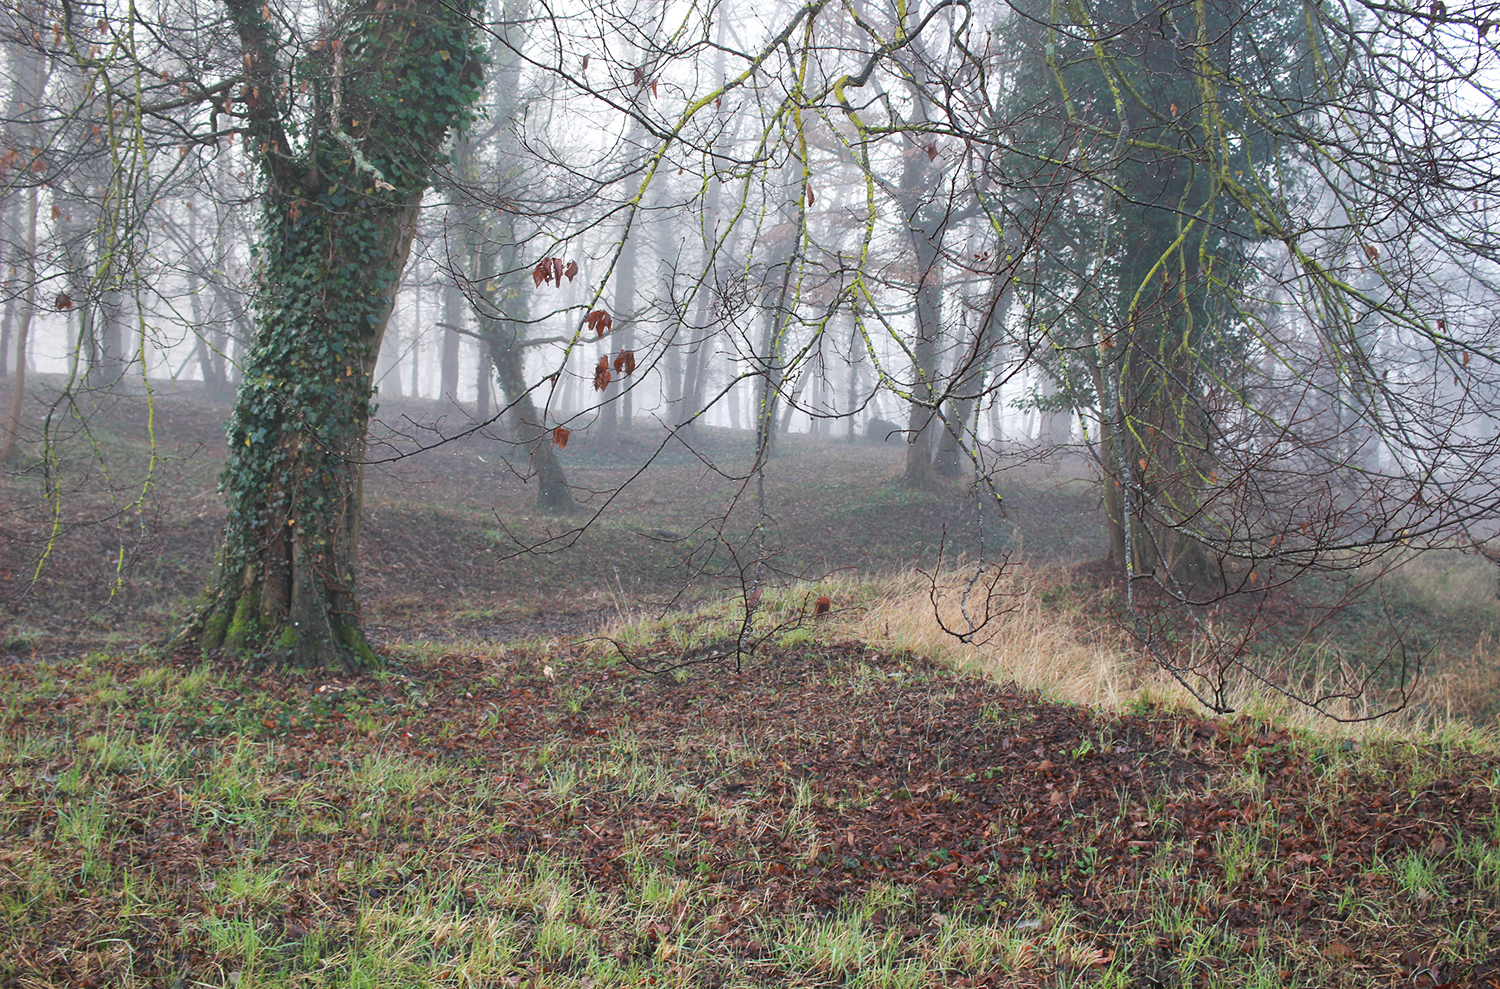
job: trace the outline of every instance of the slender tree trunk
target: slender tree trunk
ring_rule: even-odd
[[[859,327],[857,319],[851,314],[850,319],[850,358],[848,364],[846,403],[847,437],[850,443],[859,442],[858,418],[854,412],[861,407],[860,385],[862,378],[866,352],[865,338]]]
[[[619,329],[602,339],[598,346],[600,358],[609,359],[612,353],[629,347],[635,303],[638,233],[629,232],[622,246],[619,261],[615,271],[614,320]],[[628,429],[631,410],[627,388],[629,383],[619,375],[615,375],[606,389],[597,395],[602,403],[600,414],[600,441],[606,446],[615,446],[619,441],[622,427]]]
[[[675,420],[690,432],[695,431],[704,408],[708,362],[707,357],[711,350],[709,342],[713,333],[709,326],[710,301],[707,297],[708,292],[705,286],[704,296],[695,308],[695,314],[689,330],[690,336],[683,374],[683,408]]]
[[[538,483],[537,504],[539,508],[552,511],[570,511],[576,506],[560,464],[550,430],[541,423],[533,397],[526,384],[522,348],[513,342],[510,346],[500,346],[492,348],[497,377],[511,407],[509,418],[511,432],[527,451]]]
[[[726,398],[728,405],[728,417],[731,429],[740,431],[743,427],[742,417],[743,380],[736,380],[727,391]],[[729,373],[735,373],[732,366]]]
[[[12,293],[17,290],[19,270],[12,259],[7,259],[10,263],[9,271],[0,271],[0,295],[3,299],[3,312],[0,316],[0,378],[9,375],[12,332],[17,299]],[[22,236],[17,227],[16,197],[6,197],[0,204],[0,242],[13,243]]]
[[[542,510],[566,512],[573,509],[575,504],[554,444],[552,431],[543,420],[526,379],[524,322],[494,318],[491,314],[497,312],[496,299],[492,297],[479,315],[479,324],[489,358],[509,409],[505,422],[511,437],[525,449],[531,469],[538,481],[537,504]],[[504,277],[496,269],[496,255],[475,245],[476,254],[471,259],[474,284],[481,286],[491,286]],[[517,249],[513,229],[504,233],[499,268],[512,272],[518,269]]]
[[[916,255],[919,282],[916,292],[917,339],[913,348],[913,381],[907,428],[908,446],[903,482],[910,487],[924,487],[931,484],[933,477],[933,422],[936,417],[933,406],[941,340],[941,275],[937,265],[940,233],[935,237],[915,226],[911,234]]]
[[[421,398],[421,340],[423,328],[422,312],[424,292],[419,273],[414,272],[418,277],[414,279],[417,283],[414,293],[415,298],[410,349],[410,385],[407,394],[414,398]]]
[[[488,344],[480,341],[476,375],[476,421],[487,422],[492,415],[491,406],[494,372],[494,368]]]
[[[22,234],[25,244],[22,276],[24,280],[21,318],[15,340],[15,370],[13,375],[11,400],[0,441],[0,462],[9,462],[15,458],[24,405],[29,336],[36,308],[37,284],[36,253],[40,187],[33,183],[28,190]],[[25,133],[21,135],[28,148],[38,149],[41,145],[38,123],[39,113],[38,106],[46,87],[48,72],[46,64],[24,46],[17,45],[12,47],[12,63],[15,73],[15,90],[12,96],[21,112],[31,118]]]
[[[463,318],[463,300],[458,285],[450,280],[443,285],[443,319],[442,346],[440,362],[440,401],[457,410],[458,405],[459,377],[459,361],[461,337],[458,328]]]
[[[1008,313],[1012,294],[1007,288],[987,311],[979,315],[980,325],[975,329],[973,341],[966,354],[961,356],[959,365],[954,372],[954,389],[957,398],[950,400],[947,416],[947,427],[940,438],[934,469],[939,476],[954,477],[960,475],[963,462],[964,432],[972,430],[976,435],[977,427],[970,426],[978,404],[978,399],[985,389],[985,379],[991,363],[992,350]],[[977,435],[969,436],[970,444],[977,442]]]
[[[4,290],[6,295],[3,305],[3,314],[0,314],[0,379],[9,375],[10,354],[12,331],[15,308],[15,300],[9,296],[10,287],[7,283]]]
[[[34,315],[36,300],[36,273],[35,269],[36,233],[39,205],[39,189],[34,184],[28,191],[25,232],[26,244],[25,272],[26,288],[23,296],[20,324],[16,333],[15,370],[12,380],[12,394],[3,436],[0,440],[0,462],[10,462],[16,457],[17,443],[24,406],[29,334]]]

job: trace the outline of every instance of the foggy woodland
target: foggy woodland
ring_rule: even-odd
[[[1500,8],[1496,4],[1077,0],[762,3],[181,0],[141,3],[7,0],[0,134],[0,375],[12,384],[0,453],[12,471],[45,460],[52,423],[89,414],[101,394],[187,379],[233,403],[222,492],[229,508],[214,585],[189,634],[206,646],[318,665],[368,662],[354,576],[369,418],[383,401],[417,397],[442,403],[429,421],[406,423],[407,453],[476,435],[501,438],[544,509],[579,520],[563,453],[638,443],[643,464],[667,441],[692,449],[705,429],[743,430],[758,451],[746,483],[789,434],[902,446],[906,486],[960,485],[1000,513],[1008,463],[1062,457],[1097,484],[1108,540],[1097,552],[1124,575],[1130,609],[1140,588],[1191,613],[1245,593],[1430,547],[1482,549],[1500,520],[1497,313]],[[56,414],[42,427],[19,413],[39,374]],[[1140,611],[1133,631],[1154,650],[1152,622]]]

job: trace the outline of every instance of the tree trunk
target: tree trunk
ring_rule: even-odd
[[[861,407],[860,385],[866,348],[864,335],[861,331],[856,316],[850,315],[850,356],[848,367],[846,406],[847,440],[852,443],[859,441],[860,437],[857,427],[856,410]]]
[[[726,398],[728,405],[728,417],[730,428],[737,431],[743,429],[742,414],[742,404],[743,400],[742,391],[743,380],[735,380],[728,388]],[[731,365],[728,370],[731,375],[736,375],[736,369]]]
[[[508,408],[504,423],[512,439],[525,449],[531,469],[538,481],[537,506],[543,510],[565,512],[576,508],[559,459],[552,432],[539,413],[525,374],[525,309],[518,309],[525,294],[507,290],[506,280],[519,280],[518,250],[513,227],[498,231],[502,248],[498,258],[493,251],[485,250],[478,237],[470,244],[472,280],[487,301],[477,312],[485,355],[481,366],[492,365]],[[495,313],[506,312],[513,319],[497,318]],[[512,222],[507,217],[497,221],[504,226]],[[473,218],[475,230],[481,222],[476,214]]]
[[[560,464],[550,430],[541,423],[533,397],[526,384],[522,348],[513,338],[509,344],[491,345],[491,352],[499,382],[510,406],[508,425],[512,434],[527,452],[538,483],[537,507],[550,511],[570,511],[576,506]],[[493,335],[500,329],[496,327],[487,331]],[[510,331],[513,336],[516,331],[513,327]]]
[[[463,123],[476,91],[479,63],[464,5],[440,0],[413,0],[396,13],[358,4],[343,12],[343,46],[306,55],[323,61],[330,93],[314,93],[313,103],[333,111],[303,122],[285,105],[278,42],[257,0],[224,0],[244,49],[252,140],[266,178],[258,253],[257,332],[230,424],[230,456],[220,480],[230,503],[217,572],[204,606],[187,627],[205,649],[280,664],[353,667],[373,662],[355,596],[364,453],[377,357],[412,240],[421,201],[450,128]],[[310,135],[307,150],[294,150],[288,135],[297,131]]]
[[[917,338],[913,350],[913,378],[907,428],[908,447],[903,483],[912,487],[926,487],[933,481],[933,433],[935,382],[941,339],[941,276],[937,265],[942,228],[932,237],[914,224],[911,234],[916,255],[919,282],[916,291]]]
[[[491,410],[494,369],[488,345],[480,342],[476,378],[477,397],[476,402],[476,421],[483,423],[488,421],[492,414]]]
[[[6,296],[3,306],[3,314],[0,314],[0,379],[9,375],[9,355],[15,307],[15,300],[9,297],[9,285],[5,285],[5,292]]]
[[[24,405],[28,339],[36,305],[36,274],[35,269],[36,229],[39,207],[39,188],[34,184],[28,193],[25,230],[26,246],[25,274],[26,288],[23,296],[20,324],[16,333],[15,370],[13,375],[11,400],[0,445],[0,463],[8,463],[16,457],[17,442]]]
[[[458,286],[450,278],[443,286],[443,311],[442,344],[440,363],[440,391],[439,400],[454,410],[458,409],[460,337],[458,330],[463,317],[463,298]]]
[[[972,343],[953,375],[955,397],[949,401],[945,429],[940,438],[934,469],[939,476],[956,477],[961,473],[965,432],[971,430],[970,421],[974,418],[980,396],[985,390],[985,381],[991,362],[991,351],[1000,335],[1011,301],[1011,291],[1007,288],[979,315],[980,325],[975,331]],[[972,428],[971,443],[977,443],[977,424]]]
[[[424,293],[421,276],[416,275],[417,284],[414,291],[415,300],[412,324],[412,331],[410,347],[410,386],[406,394],[413,398],[421,398],[421,361],[423,322],[422,306]]]
[[[36,258],[40,186],[33,183],[28,191],[24,226],[21,233],[25,246],[21,276],[24,280],[21,317],[15,340],[15,367],[12,383],[11,401],[0,439],[0,462],[9,462],[15,458],[24,402],[29,333],[35,314],[37,281]],[[39,149],[41,145],[38,104],[46,87],[48,75],[46,64],[25,46],[14,45],[11,52],[15,83],[13,97],[19,110],[31,118],[24,133],[20,135],[28,148]],[[40,157],[41,150],[31,152]]]
[[[599,357],[610,358],[612,347],[616,350],[628,348],[635,301],[637,260],[639,233],[629,230],[621,247],[621,253],[615,273],[613,316],[617,330],[599,342]],[[628,430],[631,409],[628,400],[627,382],[619,375],[614,375],[608,387],[596,395],[600,403],[600,439],[603,446],[612,447],[618,443],[622,427]],[[619,389],[614,396],[610,396],[611,389]]]

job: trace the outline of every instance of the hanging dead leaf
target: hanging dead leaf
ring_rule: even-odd
[[[605,310],[594,310],[587,315],[585,325],[596,333],[596,338],[601,337],[612,328],[612,318]]]
[[[1170,106],[1171,113],[1174,118],[1178,116],[1179,110],[1178,105],[1173,102]]]
[[[1379,257],[1379,251],[1377,247],[1373,245],[1364,245],[1364,251],[1367,257],[1372,263],[1378,261]]]
[[[931,161],[935,160],[938,154],[938,148],[936,142],[934,141],[928,144],[925,150],[930,162]]]
[[[627,376],[631,374],[636,368],[636,359],[633,350],[624,350],[615,356],[613,363],[614,372]]]
[[[639,67],[636,67],[633,72],[633,80],[636,86],[639,86],[643,84],[645,78],[643,69]]]
[[[569,261],[564,272],[566,278],[570,282],[575,278],[578,272],[579,268],[576,261]]]
[[[534,268],[532,274],[534,286],[538,287],[545,282],[549,282],[560,288],[564,275],[564,264],[560,258],[553,257],[541,260]]]
[[[815,201],[815,196],[813,188],[810,182],[806,185],[806,202],[808,207],[814,206]]]
[[[1436,324],[1440,332],[1444,332],[1446,329],[1446,320],[1439,318]]]
[[[611,373],[609,369],[609,361],[608,357],[601,357],[597,366],[594,378],[594,387],[596,391],[602,391],[606,389],[611,380]]]
[[[651,89],[653,97],[658,96],[658,80],[652,80],[651,85]]]
[[[1465,351],[1462,360],[1462,364],[1464,367],[1468,367],[1470,363],[1471,355],[1470,351]]]
[[[582,60],[581,73],[586,73],[588,69],[590,59],[590,55],[585,55]]]
[[[570,435],[570,431],[564,427],[558,426],[553,429],[552,434],[552,443],[560,448],[566,448]]]
[[[1143,457],[1138,460],[1139,469],[1142,473],[1146,472],[1149,462],[1147,458]]]
[[[54,301],[55,308],[60,311],[66,311],[71,309],[74,304],[70,295],[66,292],[59,292]]]
[[[51,208],[51,218],[55,220],[62,218],[62,210],[59,205],[54,204]]]

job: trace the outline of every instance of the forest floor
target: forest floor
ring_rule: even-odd
[[[1067,634],[1107,624],[1112,590],[1098,586],[1096,509],[1089,485],[1036,462],[1005,479],[1006,515],[980,521],[965,490],[909,493],[894,483],[901,451],[789,437],[766,483],[779,578],[762,603],[754,651],[739,657],[725,636],[755,548],[753,489],[735,478],[749,451],[731,435],[704,436],[695,453],[669,449],[579,534],[637,452],[570,448],[566,467],[587,504],[575,517],[539,514],[495,441],[472,439],[372,469],[362,562],[367,614],[386,655],[385,668],[355,677],[270,671],[150,652],[204,581],[221,515],[215,488],[222,411],[191,396],[159,395],[154,413],[159,454],[145,499],[144,404],[121,402],[82,450],[78,433],[58,445],[51,476],[65,478],[61,502],[47,503],[33,474],[0,486],[0,588],[7,611],[0,666],[0,986],[1149,986],[1500,986],[1500,762],[1493,736],[1453,723],[1435,732],[1300,730],[1265,714],[1216,719],[1142,695],[1115,708],[1082,705],[900,647],[875,630],[880,573],[936,564],[940,552],[1050,566],[1041,596]],[[1494,626],[1465,568],[1446,564],[1381,605],[1406,617],[1415,634],[1456,631],[1451,657],[1483,658]],[[807,615],[812,596],[842,594],[826,620]],[[1327,626],[1357,643],[1373,634],[1353,620]],[[28,579],[50,532],[50,556],[36,581]],[[1463,606],[1435,611],[1433,585]]]

